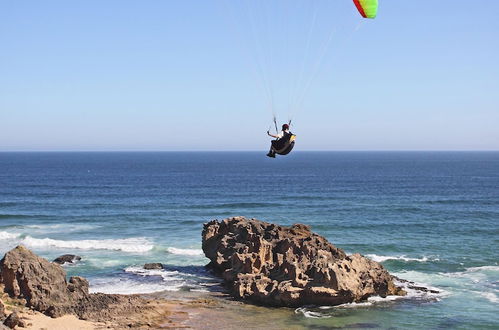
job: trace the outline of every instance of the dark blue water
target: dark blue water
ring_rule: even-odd
[[[361,321],[376,314],[380,327],[493,327],[499,325],[496,313],[499,301],[499,152],[297,152],[283,158],[267,159],[262,153],[208,152],[166,152],[162,153],[0,153],[0,252],[4,252],[21,242],[47,258],[70,252],[83,256],[83,263],[68,268],[69,272],[90,277],[93,291],[116,292],[150,292],[162,290],[203,290],[205,284],[213,280],[200,267],[206,262],[200,250],[202,223],[213,219],[241,215],[286,225],[298,222],[309,224],[314,230],[350,253],[359,252],[381,262],[391,271],[402,277],[440,289],[442,293],[433,297],[415,297],[401,301],[382,301],[346,308],[300,310],[297,321],[307,325],[347,325],[350,320]],[[146,261],[161,261],[168,265],[168,269],[159,273],[146,273],[138,267]],[[411,323],[408,314],[428,320]]]

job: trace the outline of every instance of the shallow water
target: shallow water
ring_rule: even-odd
[[[200,250],[202,224],[215,218],[242,215],[285,225],[300,222],[311,225],[314,230],[350,253],[359,252],[381,262],[391,272],[403,278],[436,288],[442,293],[437,295],[411,295],[401,300],[375,299],[362,304],[333,307],[309,307],[297,310],[273,309],[235,304],[216,310],[249,325],[264,317],[276,328],[321,328],[325,327],[380,328],[495,328],[499,326],[497,313],[499,300],[499,152],[295,152],[284,158],[268,159],[261,153],[0,153],[0,253],[4,252],[22,242],[44,257],[53,258],[64,253],[74,253],[84,257],[81,263],[66,267],[68,273],[89,277],[92,291],[124,293],[147,293],[165,290],[185,292],[217,290],[219,282],[201,267],[208,262]],[[164,271],[144,271],[139,267],[146,262],[161,262],[167,265]]]

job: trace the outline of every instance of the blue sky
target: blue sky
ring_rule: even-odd
[[[381,0],[377,20],[363,20],[356,11],[351,0],[319,1],[208,0],[198,1],[0,1],[0,150],[266,150],[269,140],[265,133],[271,124],[270,94],[280,122],[292,114],[298,150],[499,150],[499,0],[429,0],[411,1]],[[272,92],[266,94],[264,86],[271,86]]]

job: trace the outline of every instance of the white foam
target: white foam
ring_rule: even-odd
[[[368,254],[367,257],[377,262],[384,262],[388,260],[399,260],[407,262],[413,261],[418,262],[439,261],[439,258],[436,258],[424,256],[421,258],[416,258],[406,257],[405,255],[397,256],[381,256],[374,254]]]
[[[322,306],[321,309],[328,309],[325,307],[336,308],[355,308],[362,307],[371,306],[375,303],[371,301],[365,301],[367,302],[363,302],[355,303],[357,302],[347,303],[335,306]]]
[[[147,276],[159,276],[163,278],[163,280],[167,281],[171,281],[179,279],[178,278],[179,272],[177,271],[169,271],[162,269],[144,269],[143,267],[135,266],[131,266],[124,269],[125,272],[131,273],[146,277]]]
[[[34,238],[30,236],[26,236],[21,242],[31,247],[51,247],[71,249],[96,250],[111,250],[135,253],[143,253],[152,250],[154,246],[150,241],[143,237],[122,239],[91,240],[76,240],[72,241],[58,240],[47,238]]]
[[[13,240],[18,238],[22,235],[20,234],[16,234],[3,231],[0,231],[0,240]]]
[[[374,303],[379,302],[387,302],[397,300],[402,298],[405,296],[389,295],[385,297],[377,296],[373,296],[368,298],[368,302]]]
[[[477,267],[474,267],[466,268],[466,271],[471,272],[489,271],[499,272],[499,266],[481,266]]]
[[[324,315],[318,312],[310,311],[305,307],[301,307],[294,310],[296,314],[302,313],[301,314],[308,318],[313,318],[317,319],[324,318],[329,318],[332,316],[328,315]]]
[[[181,285],[177,284],[173,285],[169,285],[164,282],[144,282],[127,279],[119,278],[121,279],[108,280],[110,279],[100,280],[96,280],[92,281],[89,290],[92,293],[101,292],[99,293],[116,294],[144,294],[165,291],[177,291]]]
[[[485,298],[491,302],[496,304],[499,303],[499,299],[496,293],[490,292],[479,292],[480,295]]]
[[[149,270],[139,266],[129,266],[124,269],[125,273],[136,275],[139,277],[137,278],[129,278],[109,279],[105,278],[92,281],[90,291],[93,292],[97,292],[119,294],[142,294],[166,291],[179,291],[180,289],[188,284],[179,271],[170,271],[163,269],[153,269]],[[144,280],[148,277],[160,277],[159,281],[154,281],[154,279]]]
[[[85,224],[44,224],[40,225],[27,225],[23,227],[25,228],[32,229],[36,229],[40,231],[47,232],[52,232],[56,231],[59,232],[63,231],[65,232],[84,231],[94,229],[99,227],[100,226]]]
[[[169,253],[179,255],[183,255],[194,256],[203,255],[203,251],[200,249],[184,249],[172,247],[168,247],[167,250]]]

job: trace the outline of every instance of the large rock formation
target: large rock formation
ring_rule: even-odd
[[[236,297],[267,305],[292,307],[311,304],[322,305],[334,305],[365,300],[370,296],[377,295],[384,297],[388,295],[402,295],[406,292],[394,285],[392,276],[379,264],[359,254],[348,255],[342,250],[329,243],[325,238],[311,232],[309,227],[301,224],[285,227],[242,217],[235,217],[220,221],[214,220],[204,225],[202,236],[204,253],[211,260],[210,266],[222,274],[232,293]]]
[[[88,281],[81,277],[72,277],[66,280],[66,273],[60,265],[48,261],[38,256],[23,246],[19,246],[6,253],[0,264],[0,281],[4,288],[5,293],[9,293],[10,298],[22,300],[26,306],[52,317],[57,317],[67,314],[74,314],[83,319],[101,322],[113,322],[116,326],[129,325],[139,326],[165,320],[169,311],[165,308],[138,296],[96,293],[90,294],[88,290]]]
[[[66,280],[66,274],[62,267],[37,256],[32,252],[23,246],[19,246],[8,252],[0,262],[0,276],[4,286],[4,291],[12,297],[26,299],[26,305],[36,310],[52,316],[59,316],[67,313],[71,311],[71,307],[80,299],[88,294],[88,283],[85,279],[77,277],[71,277],[68,284]]]

